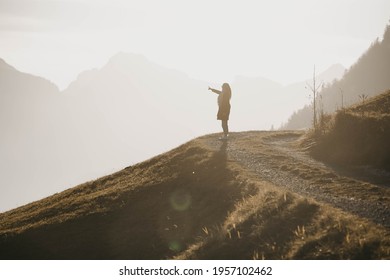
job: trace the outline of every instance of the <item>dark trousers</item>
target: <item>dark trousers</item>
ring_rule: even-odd
[[[221,121],[224,134],[227,135],[229,132],[228,126],[228,122],[227,120],[223,120]]]

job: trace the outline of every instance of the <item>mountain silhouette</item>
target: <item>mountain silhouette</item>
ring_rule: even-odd
[[[194,139],[167,152],[104,177],[83,184],[13,210],[0,214],[0,259],[189,259],[385,259],[389,257],[389,228],[381,225],[390,224],[387,206],[390,190],[348,177],[341,176],[333,170],[306,156],[297,144],[304,132],[266,132],[252,131],[232,133],[233,143],[216,141],[217,134],[207,135]],[[344,199],[346,192],[351,193],[353,188],[354,200]],[[265,167],[256,171],[257,166]],[[340,207],[339,200],[344,202]]]
[[[0,140],[2,156],[0,162],[4,171],[0,177],[2,188],[2,196],[1,211],[11,208],[65,189],[71,186],[120,169],[128,165],[151,157],[194,137],[201,131],[205,132],[214,129],[215,123],[210,121],[214,116],[214,99],[207,92],[207,84],[190,79],[180,72],[164,68],[150,62],[142,56],[121,53],[113,57],[103,68],[83,72],[64,92],[59,92],[55,85],[44,79],[18,71],[1,60],[1,113],[0,127],[6,136]]]
[[[42,185],[51,186],[55,192],[55,185],[62,183],[66,173],[57,172],[63,159],[63,148],[59,140],[64,135],[53,132],[64,123],[62,107],[58,88],[48,80],[21,72],[7,64],[4,60],[0,60],[0,128],[2,136],[0,140],[0,163],[1,207],[0,211],[26,203],[30,201],[47,195],[48,193],[37,187]],[[58,168],[50,168],[55,164]]]
[[[179,71],[160,66],[141,55],[121,52],[115,55],[101,68],[84,71],[61,93],[56,86],[48,80],[18,71],[1,60],[1,128],[5,133],[0,142],[3,155],[0,161],[4,171],[0,177],[0,183],[8,187],[2,189],[1,211],[44,197],[72,186],[113,172],[131,164],[147,159],[170,149],[197,136],[221,130],[220,125],[216,120],[217,102],[216,97],[207,90],[209,84],[218,88],[219,84],[196,80]],[[269,129],[272,125],[276,127],[307,100],[302,90],[304,82],[289,86],[283,86],[275,82],[259,77],[255,78],[239,77],[233,83],[231,127],[233,131],[260,129]]]
[[[323,89],[318,93],[321,98],[321,104],[317,104],[322,107],[325,113],[332,113],[347,106],[360,102],[360,96],[377,96],[390,88],[390,80],[388,76],[390,69],[390,26],[387,26],[383,36],[382,41],[378,39],[371,44],[367,51],[362,54],[355,64],[348,69],[342,79],[333,82],[325,85]],[[312,107],[309,106],[294,113],[283,128],[288,129],[309,128],[312,124],[313,114],[308,114]]]
[[[345,175],[307,155],[303,131],[266,131],[232,132],[229,142],[219,142],[217,134],[206,135],[186,142],[192,135],[215,129],[216,99],[207,90],[207,84],[190,78],[182,73],[159,66],[138,55],[119,53],[101,68],[84,72],[62,93],[48,80],[20,72],[1,60],[1,129],[5,136],[0,139],[1,204],[4,209],[31,202],[0,214],[0,259],[300,259],[380,259],[389,257],[388,210],[389,190],[371,180],[352,174]],[[238,112],[244,108],[248,111],[234,121],[237,127],[251,119],[253,126],[268,116],[269,109],[281,108],[290,97],[283,93],[285,87],[264,78],[238,78],[232,103]],[[367,105],[385,104],[380,99]],[[151,158],[137,163],[144,156]],[[170,150],[170,144],[179,146]]]
[[[276,82],[260,77],[255,77],[251,78],[245,77],[237,77],[232,86],[237,95],[233,95],[236,113],[235,114],[238,119],[237,124],[240,130],[250,130],[255,128],[268,129],[272,127],[278,128],[287,121],[289,116],[295,111],[299,109],[304,105],[310,103],[309,95],[305,87],[310,79],[287,85],[282,85]],[[326,83],[329,83],[336,79],[340,79],[344,73],[345,69],[341,64],[336,64],[331,66],[323,72],[317,75],[317,79]]]

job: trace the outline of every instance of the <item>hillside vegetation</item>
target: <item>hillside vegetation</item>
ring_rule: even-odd
[[[320,100],[318,107],[322,107],[325,113],[332,113],[346,106],[350,106],[359,102],[360,100],[359,96],[363,94],[372,97],[380,93],[390,89],[390,81],[388,74],[390,71],[390,26],[387,26],[384,33],[382,40],[377,39],[371,45],[365,53],[363,53],[356,63],[347,70],[342,78],[331,83],[325,84],[319,93],[317,100]],[[312,125],[313,115],[307,113],[313,106],[306,106],[292,115],[283,129],[295,129],[308,128]],[[319,78],[316,82],[323,82]]]
[[[324,120],[322,133],[316,140],[317,144],[313,148],[313,154],[328,161],[341,164],[368,165],[390,170],[390,90],[377,96],[338,112],[332,116],[328,117]]]
[[[0,214],[0,259],[221,259],[390,259],[390,236],[387,228],[319,202],[306,198],[274,185],[243,168],[228,155],[226,142],[220,144],[218,149],[212,149],[207,144],[210,139],[215,139],[216,135],[208,135],[189,142],[169,152],[105,177],[81,185],[50,197],[4,213]],[[280,136],[281,132],[268,132],[269,136],[275,135]],[[249,140],[254,134],[245,134]]]

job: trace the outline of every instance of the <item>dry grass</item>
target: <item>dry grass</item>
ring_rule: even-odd
[[[349,215],[328,206],[311,201],[287,192],[283,192],[266,182],[254,182],[258,189],[258,193],[244,199],[236,204],[236,208],[226,219],[222,225],[207,232],[193,245],[176,257],[179,259],[375,259],[390,258],[390,240],[389,231],[364,220]]]
[[[312,150],[314,156],[325,160],[334,163],[354,165],[370,165],[379,168],[390,170],[390,90],[376,97],[366,100],[364,104],[356,105],[339,112],[334,116],[326,121],[325,126],[328,128],[320,135],[314,135],[317,143]]]
[[[169,258],[192,242],[201,231],[202,227],[210,227],[214,224],[223,221],[227,212],[233,209],[235,201],[241,198],[245,189],[237,186],[235,182],[236,171],[227,167],[226,153],[213,153],[203,147],[195,140],[167,153],[109,176],[79,186],[39,201],[0,215],[0,258],[51,258],[68,259],[77,258],[86,259],[107,258],[154,259]]]
[[[89,182],[66,191],[5,213],[0,214],[0,259],[168,259],[173,258],[196,259],[380,259],[390,258],[390,241],[389,230],[385,228],[283,190],[259,179],[230,160],[227,156],[225,144],[221,144],[219,151],[210,151],[200,139],[196,139],[169,152],[95,181]],[[266,149],[264,142],[256,147]],[[253,136],[249,132],[247,141]]]

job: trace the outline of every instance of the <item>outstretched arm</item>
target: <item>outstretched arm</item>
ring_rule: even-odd
[[[222,91],[214,89],[210,87],[207,89],[210,90],[213,92],[217,94],[221,94],[222,92]]]

